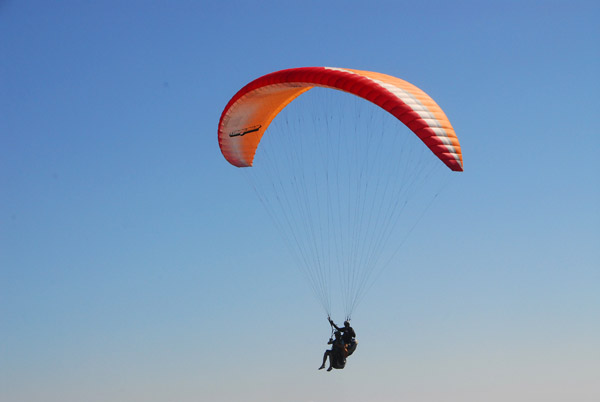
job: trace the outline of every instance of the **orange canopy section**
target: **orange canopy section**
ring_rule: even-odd
[[[381,73],[348,69],[324,67],[305,67],[278,71],[263,76],[251,82],[237,92],[227,105],[221,115],[218,131],[219,145],[224,156],[233,166],[246,167],[252,166],[255,153],[262,136],[275,116],[287,105],[297,97],[315,86],[341,90],[363,98],[386,110],[402,122],[421,139],[438,158],[454,171],[463,171],[462,153],[458,139],[446,115],[430,96],[415,86],[401,79]]]

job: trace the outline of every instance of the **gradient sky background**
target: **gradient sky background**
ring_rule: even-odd
[[[412,1],[203,2],[199,1],[7,1],[0,1],[0,400],[14,402],[149,401],[322,401],[343,397],[345,401],[599,401],[600,395],[600,137],[596,120],[600,109],[600,4],[596,1]],[[330,331],[324,316],[245,179],[219,153],[216,127],[223,107],[237,90],[256,77],[285,67],[334,66],[377,71],[404,78],[430,93],[446,111],[461,141],[466,169],[440,197],[438,208],[420,222],[394,264],[375,285],[353,317],[361,345],[344,370],[327,373],[317,370]]]

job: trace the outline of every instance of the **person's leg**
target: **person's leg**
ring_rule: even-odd
[[[350,356],[355,350],[357,346],[357,341],[351,342],[353,343],[348,344],[348,352],[347,356]]]
[[[322,364],[319,368],[319,370],[325,368],[325,364],[328,356],[329,356],[330,352],[330,350],[326,350],[323,356],[323,360]]]

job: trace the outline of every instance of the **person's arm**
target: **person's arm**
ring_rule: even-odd
[[[336,330],[340,331],[340,328],[330,319],[332,318],[328,318],[329,322]]]

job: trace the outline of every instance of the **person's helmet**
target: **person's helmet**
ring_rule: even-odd
[[[350,322],[347,320],[345,321],[344,322],[344,326],[349,327],[350,326]]]

